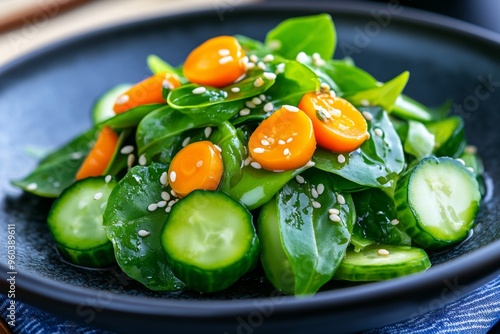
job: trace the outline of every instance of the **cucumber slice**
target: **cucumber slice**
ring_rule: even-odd
[[[102,122],[116,115],[113,109],[115,103],[117,98],[127,91],[133,85],[129,84],[120,84],[113,87],[100,96],[93,106],[92,111],[92,118],[94,125]]]
[[[406,246],[372,244],[365,247],[357,253],[351,247],[347,250],[346,255],[335,273],[334,277],[338,279],[353,281],[376,281],[385,280],[420,272],[427,270],[432,265],[425,251],[419,248]]]
[[[116,184],[117,180],[103,177],[91,177],[76,182],[66,189],[62,193],[53,204],[48,216],[48,227],[56,243],[57,248],[63,258],[69,262],[80,266],[96,268],[110,267],[116,263],[112,244],[108,239],[103,227],[103,215],[109,195]]]
[[[449,245],[465,239],[473,225],[479,206],[481,198],[477,181],[472,173],[459,162],[449,157],[435,157],[431,156],[424,159],[415,166],[404,173],[397,183],[395,198],[399,219],[412,239],[425,248],[434,249]]]
[[[255,265],[258,255],[259,243],[250,212],[241,204],[223,192],[195,190],[173,206],[161,233],[161,244],[167,254],[173,273],[189,287],[197,291],[206,292],[220,291],[230,286]]]

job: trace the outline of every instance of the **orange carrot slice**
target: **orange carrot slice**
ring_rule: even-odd
[[[122,113],[128,110],[141,105],[157,103],[165,103],[165,100],[162,94],[162,87],[174,89],[180,86],[181,84],[179,80],[174,74],[166,72],[162,72],[149,77],[133,86],[125,93],[118,97],[113,108],[116,114]]]
[[[89,177],[102,175],[111,161],[118,144],[118,136],[110,127],[103,127],[98,137],[96,142],[77,172],[75,179],[80,180]]]
[[[185,62],[183,69],[185,77],[193,83],[216,87],[223,87],[235,82],[239,78],[246,73],[246,68],[244,60],[245,54],[237,39],[231,36],[219,36],[208,40],[192,51],[188,56]]]
[[[287,170],[296,169],[307,164],[311,159],[316,147],[316,142],[311,121],[304,112],[293,106],[283,106],[262,122],[252,134],[248,142],[249,152],[252,159],[266,169],[271,170]]]
[[[171,187],[178,196],[182,197],[197,189],[212,190],[216,190],[221,180],[223,173],[223,162],[219,147],[209,141],[200,141],[189,144],[178,152],[173,158],[168,171],[168,180]]]
[[[333,96],[329,93],[307,93],[302,98],[299,104],[299,108],[303,110],[308,115],[312,122],[316,139],[319,146],[332,151],[340,153],[348,153],[358,148],[363,142],[369,138],[369,134],[367,130],[367,122],[361,113],[350,103],[346,100],[340,97]]]

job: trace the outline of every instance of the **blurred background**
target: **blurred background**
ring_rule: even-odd
[[[252,3],[267,2],[309,2],[313,1],[295,0],[0,0],[0,65],[44,45],[78,33],[132,19],[138,19],[154,15],[165,14],[171,14],[182,11],[212,8],[216,11],[230,11],[236,6]],[[358,2],[360,6],[367,2],[397,3],[406,6],[437,13],[466,21],[490,30],[500,33],[500,21],[497,16],[500,12],[500,0],[366,0],[362,1],[352,0],[349,3]],[[312,0],[319,2],[333,2],[337,0]]]

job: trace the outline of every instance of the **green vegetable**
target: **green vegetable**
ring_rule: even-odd
[[[404,143],[404,151],[414,156],[419,160],[423,159],[423,158],[432,154],[434,149],[435,143],[435,136],[427,130],[427,128],[421,123],[417,121],[410,120],[408,123],[408,129],[405,142]]]
[[[461,155],[466,145],[464,126],[464,120],[459,116],[452,116],[441,120],[428,123],[426,125],[430,133],[431,133],[435,136],[435,146],[434,153],[438,156],[444,156],[457,157]]]
[[[127,91],[133,85],[129,84],[120,84],[111,88],[99,97],[96,102],[92,108],[92,118],[94,125],[102,122],[116,115],[113,109],[113,107],[118,97]]]

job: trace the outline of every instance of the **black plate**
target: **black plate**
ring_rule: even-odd
[[[500,40],[498,36],[462,23],[392,5],[316,4],[309,2],[304,4],[239,7],[217,6],[212,10],[157,18],[126,24],[77,37],[46,48],[14,62],[0,70],[1,197],[0,202],[1,239],[6,240],[7,224],[16,224],[17,256],[16,297],[72,320],[121,332],[181,332],[228,333],[275,332],[278,328],[290,332],[345,332],[362,330],[403,320],[449,303],[499,274],[500,250],[499,198],[492,194],[500,179],[499,136],[497,128],[500,123]],[[226,292],[208,295],[189,292],[163,293],[149,291],[121,275],[119,271],[87,271],[64,264],[55,252],[45,224],[45,217],[51,202],[23,194],[9,185],[9,180],[24,177],[37,163],[24,152],[27,147],[54,148],[90,126],[89,110],[96,97],[112,85],[122,82],[135,82],[149,74],[144,60],[149,53],[161,55],[173,64],[179,64],[193,47],[210,37],[222,34],[243,34],[262,40],[267,31],[285,18],[320,12],[332,13],[340,37],[336,57],[349,56],[383,82],[408,68],[412,74],[406,93],[428,105],[439,105],[449,98],[455,101],[454,110],[465,118],[468,136],[484,158],[489,178],[487,201],[482,206],[475,232],[468,241],[449,251],[431,256],[435,266],[426,273],[383,282],[352,286],[332,284],[312,298],[283,297],[276,293],[257,270]],[[7,250],[1,253],[2,288],[6,286]]]

